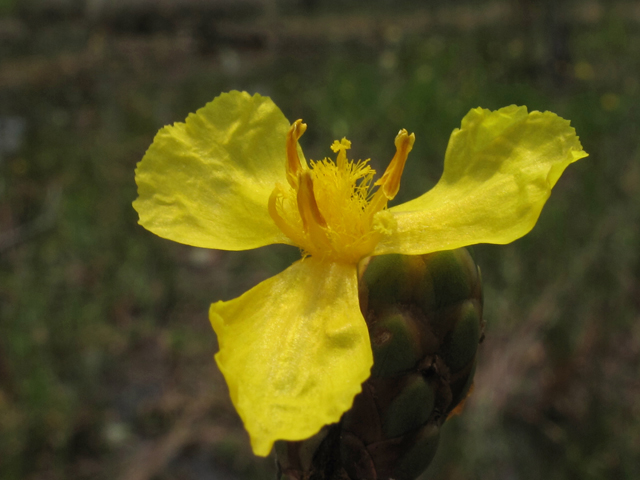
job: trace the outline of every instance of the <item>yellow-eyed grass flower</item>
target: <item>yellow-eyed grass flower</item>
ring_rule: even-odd
[[[307,127],[300,119],[290,124],[270,98],[235,91],[221,95],[182,122],[161,129],[135,171],[139,197],[133,204],[145,228],[162,237],[192,246],[229,250],[247,250],[278,242],[299,247],[304,257],[279,274],[263,282],[234,300],[212,303],[209,314],[221,348],[215,358],[227,382],[231,398],[250,436],[254,453],[266,457],[276,439],[302,440],[316,433],[323,425],[339,421],[368,377],[373,360],[368,331],[358,303],[357,264],[366,257],[394,253],[418,255],[480,243],[507,244],[531,231],[552,188],[568,165],[586,155],[570,123],[550,112],[527,112],[526,107],[509,106],[496,111],[472,109],[451,136],[440,181],[422,197],[388,209],[387,204],[398,192],[402,171],[416,137],[402,129],[395,138],[396,154],[379,180],[367,161],[349,161],[347,154],[350,144],[346,139],[332,143],[337,158],[306,162],[298,142]]]

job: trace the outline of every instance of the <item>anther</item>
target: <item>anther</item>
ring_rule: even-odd
[[[415,139],[415,134],[409,135],[406,129],[401,129],[395,140],[396,152],[394,156],[382,177],[376,183],[382,189],[385,196],[390,200],[396,196],[399,190],[401,177],[410,151],[412,150]]]
[[[301,173],[298,178],[299,187],[297,194],[297,202],[300,215],[305,231],[309,232],[315,230],[314,226],[327,227],[326,221],[323,216],[318,207],[313,188],[313,181],[310,172],[307,170]]]
[[[299,139],[304,133],[306,131],[307,125],[303,123],[301,119],[297,119],[291,126],[287,134],[286,149],[286,154],[287,158],[286,165],[286,174],[288,182],[292,188],[296,189],[298,185],[298,177],[302,169],[302,167],[297,149]]]

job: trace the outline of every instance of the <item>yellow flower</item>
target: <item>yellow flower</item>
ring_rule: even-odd
[[[358,304],[357,263],[366,256],[394,253],[421,254],[479,243],[506,244],[531,231],[553,186],[570,163],[587,156],[569,122],[550,112],[527,112],[526,107],[509,106],[494,112],[479,108],[471,110],[452,134],[446,151],[443,176],[434,188],[412,201],[387,209],[387,204],[398,192],[401,174],[416,137],[402,129],[394,141],[397,151],[385,173],[374,183],[375,172],[366,161],[353,162],[346,157],[350,144],[345,138],[331,145],[338,158],[307,163],[297,142],[307,127],[299,119],[291,125],[270,98],[235,91],[221,95],[182,122],[161,129],[135,172],[139,196],[134,203],[142,226],[162,237],[197,247],[231,250],[251,249],[274,243],[292,244],[302,249],[304,258],[235,299],[210,305],[210,319],[221,347],[215,358],[229,386],[231,398],[249,433],[255,454],[266,456],[276,439],[301,440],[313,435],[324,425],[338,421],[370,374],[372,356],[367,327]]]

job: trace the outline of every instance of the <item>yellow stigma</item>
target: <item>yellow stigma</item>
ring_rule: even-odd
[[[373,251],[382,234],[376,226],[374,216],[386,207],[388,201],[397,194],[403,169],[415,139],[413,134],[409,135],[406,130],[401,130],[395,141],[397,151],[385,173],[375,184],[380,187],[373,195],[371,191],[375,171],[368,164],[369,160],[355,162],[347,159],[347,152],[352,144],[345,138],[332,144],[331,148],[337,155],[335,162],[328,158],[315,162],[311,161],[311,169],[301,162],[297,150],[297,143],[307,126],[298,119],[290,128],[286,140],[286,171],[288,187],[276,184],[269,201],[269,213],[280,229],[306,254],[337,262],[356,263]]]

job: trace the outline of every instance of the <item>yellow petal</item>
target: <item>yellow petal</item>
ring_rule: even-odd
[[[278,275],[263,282],[234,300],[212,304],[209,317],[218,337],[220,350],[215,358],[228,384],[232,400],[250,435],[255,455],[266,456],[276,439],[299,440],[312,436],[324,425],[338,421],[344,411],[351,407],[354,396],[361,391],[361,384],[368,378],[373,361],[367,328],[359,307],[355,266],[323,262],[308,256]]]
[[[527,112],[526,107],[509,106],[494,112],[480,108],[471,110],[463,119],[461,127],[452,133],[446,155],[443,176],[434,188],[419,198],[389,209],[397,224],[392,233],[381,240],[375,251],[376,255],[389,253],[420,254],[480,243],[506,244],[524,235],[533,228],[552,189],[564,170],[570,163],[587,156],[569,122],[550,112]]]
[[[267,97],[235,91],[221,95],[187,118],[185,123],[176,123],[160,130],[136,170],[136,180],[139,196],[133,205],[140,215],[140,224],[157,235],[182,243],[199,247],[232,250],[250,249],[273,243],[291,243],[270,218],[267,205],[276,182],[285,182],[286,139],[289,123],[275,104]]]

